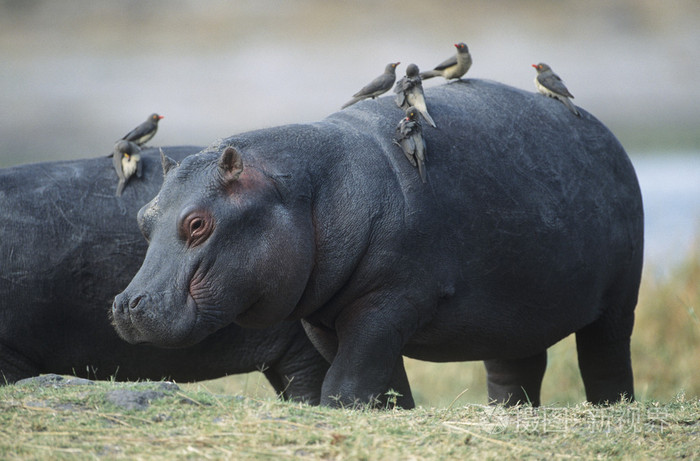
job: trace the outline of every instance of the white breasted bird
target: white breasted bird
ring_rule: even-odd
[[[133,142],[139,146],[141,146],[153,138],[157,131],[158,123],[164,116],[154,113],[153,113],[142,123],[125,135],[121,140],[124,140]]]
[[[393,91],[397,94],[395,99],[396,103],[401,109],[405,110],[412,106],[416,107],[422,116],[433,128],[437,126],[428,112],[418,66],[414,64],[410,64],[406,70],[406,76],[397,81]]]
[[[396,129],[397,136],[393,142],[397,145],[401,147],[407,159],[413,166],[418,168],[421,179],[423,183],[427,183],[425,168],[425,162],[427,158],[427,148],[422,133],[422,128],[418,118],[418,112],[417,108],[412,106],[407,109],[405,113],[406,117],[401,120]]]
[[[373,99],[391,89],[394,84],[396,78],[395,69],[401,62],[397,62],[395,63],[390,63],[386,65],[384,73],[373,80],[356,93],[354,94],[352,99],[343,105],[340,109],[343,109],[361,100],[371,98]]]
[[[535,80],[535,84],[538,91],[543,94],[561,101],[571,112],[580,117],[581,114],[571,101],[574,97],[566,87],[560,77],[551,70],[550,66],[544,63],[531,64],[536,69],[537,73]]]
[[[462,42],[454,45],[457,49],[457,53],[441,63],[432,70],[421,73],[420,76],[423,80],[438,76],[441,76],[448,80],[453,79],[460,79],[470,68],[472,64],[472,57],[466,44]]]
[[[115,144],[112,159],[113,165],[119,179],[115,196],[121,196],[126,184],[134,174],[140,178],[142,175],[142,165],[140,155],[140,148],[136,143],[124,140],[120,140]]]

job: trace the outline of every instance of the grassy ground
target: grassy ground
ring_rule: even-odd
[[[162,391],[157,383],[133,385],[103,382],[89,385],[8,386],[0,390],[0,459],[291,459],[459,459],[520,458],[524,459],[585,458],[641,459],[694,457],[700,442],[700,401],[678,398],[668,403],[638,402],[599,408],[585,404],[563,407],[522,408],[510,409],[471,404],[444,409],[420,408],[413,411],[335,410],[278,401],[270,398],[219,396],[203,391],[170,389]],[[111,402],[109,395],[116,390],[161,394],[142,405],[144,409],[126,409]]]

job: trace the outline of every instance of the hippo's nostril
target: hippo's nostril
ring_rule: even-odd
[[[133,298],[129,304],[129,309],[136,309],[143,298],[143,296],[139,295],[140,296],[136,296],[134,299]]]

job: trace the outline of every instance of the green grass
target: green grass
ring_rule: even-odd
[[[700,400],[688,401],[681,396],[665,404],[650,402],[625,403],[603,408],[582,404],[561,407],[511,408],[469,404],[439,409],[422,407],[412,411],[336,410],[263,398],[224,396],[193,390],[168,391],[163,398],[154,401],[144,410],[125,410],[108,402],[105,394],[114,389],[134,388],[129,384],[103,382],[90,386],[10,386],[0,389],[0,459],[206,459],[364,459],[368,460],[399,459],[595,458],[637,459],[695,457],[700,437]],[[156,390],[157,382],[144,386]]]

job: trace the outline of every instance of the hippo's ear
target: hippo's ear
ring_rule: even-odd
[[[221,156],[218,163],[219,168],[223,174],[224,178],[227,180],[237,180],[243,170],[243,161],[240,153],[236,149],[229,145],[224,151]]]
[[[163,166],[163,176],[166,176],[169,171],[180,165],[176,162],[176,161],[169,157],[165,155],[162,149],[163,148],[160,149],[162,168]]]

